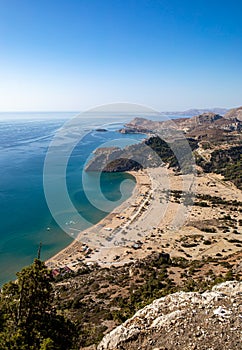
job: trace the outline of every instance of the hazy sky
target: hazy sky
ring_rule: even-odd
[[[238,0],[189,0],[32,0],[0,0],[0,111],[49,110],[82,110],[96,105],[123,101],[144,104],[160,110],[183,110],[193,107],[230,107],[242,105],[242,1]]]

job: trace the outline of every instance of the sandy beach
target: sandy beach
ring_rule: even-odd
[[[145,208],[151,196],[151,180],[147,171],[140,171],[136,172],[132,171],[128,173],[136,178],[136,185],[131,196],[123,203],[110,213],[103,219],[94,226],[79,233],[77,237],[72,243],[52,257],[46,261],[47,266],[51,267],[51,268],[67,266],[75,269],[76,265],[84,258],[88,260],[89,253],[92,252],[92,256],[96,253],[100,251],[99,249],[103,250],[109,248],[111,244],[108,240],[110,233],[114,234],[119,229],[125,230],[135,218],[141,215],[142,208]]]
[[[102,266],[119,265],[144,257],[152,251],[160,251],[167,252],[172,256],[183,256],[187,258],[200,258],[204,256],[214,256],[218,254],[228,255],[241,249],[240,244],[231,244],[239,237],[232,226],[225,233],[224,225],[219,225],[224,216],[232,214],[232,220],[241,221],[241,212],[233,211],[229,206],[217,205],[200,206],[200,196],[208,195],[212,198],[220,197],[229,203],[236,200],[242,203],[242,192],[231,183],[223,181],[222,176],[215,174],[204,174],[193,177],[189,175],[178,175],[172,170],[165,167],[159,167],[136,172],[130,172],[136,179],[137,184],[130,198],[118,207],[100,222],[87,230],[80,232],[76,240],[45,263],[51,268],[62,267],[66,266],[73,270],[77,270],[83,261],[88,264],[97,263]],[[186,194],[192,191],[195,195],[194,200],[196,205],[187,206],[173,194],[180,193]],[[236,226],[237,230],[241,234],[241,226]],[[208,225],[209,229],[202,226]]]

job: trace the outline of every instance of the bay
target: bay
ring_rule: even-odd
[[[58,226],[51,214],[46,202],[43,187],[43,169],[46,152],[56,133],[75,113],[74,112],[58,113],[15,113],[11,115],[0,113],[0,285],[9,280],[15,278],[15,273],[25,266],[31,263],[37,255],[39,245],[42,241],[41,259],[46,259],[53,255],[70,243],[73,239]],[[95,174],[84,173],[86,186],[88,187],[89,194],[88,199],[83,188],[82,177],[85,163],[94,150],[103,144],[116,145],[116,139],[121,140],[123,145],[139,142],[145,135],[129,135],[117,133],[117,129],[122,128],[123,120],[114,119],[110,117],[92,121],[84,117],[81,121],[81,128],[86,131],[86,135],[77,145],[70,157],[68,164],[66,181],[70,197],[75,207],[91,225],[96,223],[109,213],[105,209],[105,201],[99,205],[103,210],[95,208],[90,201],[90,198],[95,198]],[[135,179],[127,174],[102,174],[101,179],[101,188],[105,198],[112,202],[115,209],[115,202],[121,198],[125,200],[130,196],[135,185]],[[96,124],[105,126],[106,132],[95,131]],[[126,178],[125,185],[121,193],[120,186]],[[61,213],[66,216],[72,219],[72,213]],[[81,229],[87,228],[87,224],[84,219]]]

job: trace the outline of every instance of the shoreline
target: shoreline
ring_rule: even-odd
[[[201,174],[195,177],[193,192],[196,196],[195,203],[188,207],[176,196],[180,192],[188,192],[191,187],[191,180],[190,175],[178,175],[172,170],[165,167],[157,167],[129,173],[136,178],[136,185],[131,196],[95,225],[86,230],[80,232],[74,241],[55,255],[46,261],[46,265],[52,269],[59,268],[68,268],[76,272],[84,262],[88,265],[97,263],[100,267],[107,267],[113,265],[122,265],[143,258],[153,252],[166,252],[172,257],[182,257],[188,259],[200,259],[204,257],[221,255],[226,256],[241,250],[242,244],[238,238],[238,233],[242,233],[242,227],[238,225],[236,233],[232,224],[229,230],[224,232],[223,220],[229,215],[238,221],[241,217],[231,206],[232,201],[236,200],[242,203],[242,191],[235,187],[233,183],[224,180],[222,176],[217,174]],[[215,200],[220,192],[229,205],[220,204],[214,205],[213,201],[204,206],[204,199],[198,197],[206,195]]]
[[[135,177],[136,183],[131,196],[127,199],[101,220],[91,227],[79,232],[76,238],[67,246],[45,261],[46,265],[51,268],[62,268],[66,267],[76,270],[76,266],[87,257],[90,252],[98,252],[100,246],[100,249],[104,249],[103,245],[107,243],[107,237],[112,229],[112,233],[122,224],[129,225],[129,217],[134,206],[140,206],[146,199],[151,189],[151,180],[147,170],[140,170],[138,171],[129,171],[125,172]],[[106,230],[106,236],[103,232],[101,236],[97,235],[100,230]],[[88,238],[92,234],[97,236],[95,237]]]

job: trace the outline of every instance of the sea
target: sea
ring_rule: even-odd
[[[56,221],[55,216],[48,206],[43,186],[43,171],[47,152],[56,135],[78,113],[74,112],[25,113],[0,113],[0,287],[6,282],[16,278],[16,272],[21,270],[24,266],[28,265],[41,253],[40,258],[45,260],[52,256],[72,242],[73,238]],[[115,118],[103,116],[96,119],[82,115],[79,120],[79,127],[80,135],[84,133],[70,155],[66,171],[66,182],[69,196],[76,211],[81,214],[83,221],[77,228],[83,229],[97,223],[110,212],[110,204],[107,211],[105,207],[106,199],[113,204],[113,208],[129,197],[135,186],[135,180],[130,174],[103,174],[100,178],[100,185],[103,196],[103,204],[101,199],[98,207],[93,205],[92,198],[96,198],[95,173],[85,173],[84,167],[96,148],[107,144],[115,147],[118,139],[121,146],[139,142],[146,136],[140,134],[132,135],[122,134],[118,132],[124,123],[133,118]],[[71,212],[63,210],[60,215],[65,216],[66,225],[76,225]],[[85,187],[84,189],[82,177],[83,172],[85,180]],[[55,200],[58,204],[58,192]],[[86,188],[89,192],[87,197]],[[100,130],[101,126],[105,130]]]

